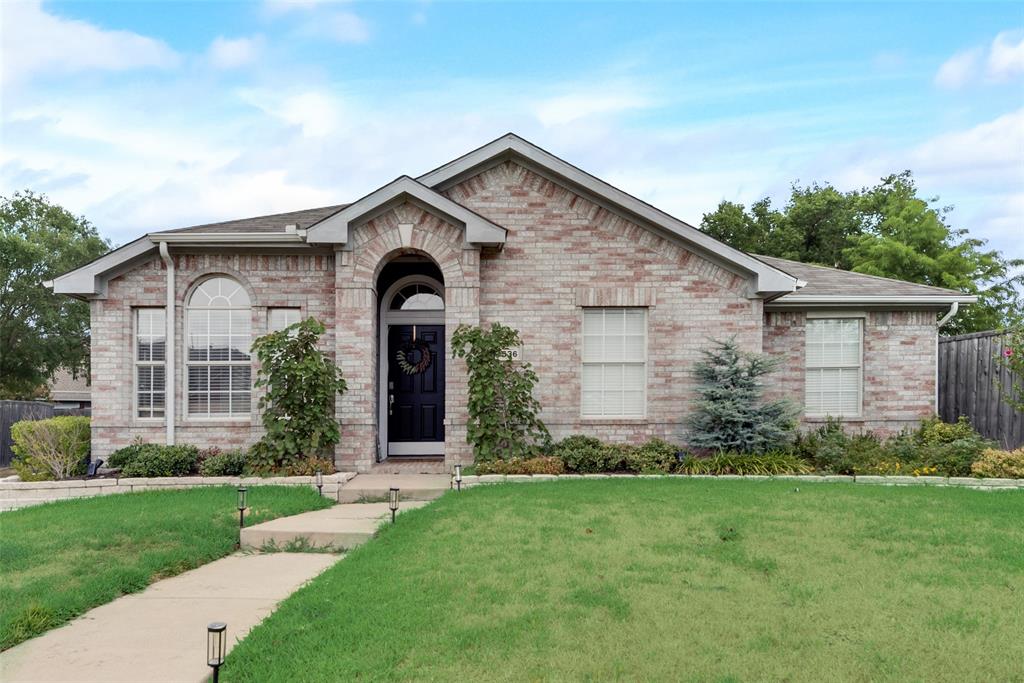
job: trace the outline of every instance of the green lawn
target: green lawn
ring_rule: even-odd
[[[949,681],[1024,681],[1024,494],[941,488],[698,480],[603,480],[480,487],[446,495],[434,505],[399,516],[398,522],[294,595],[229,654],[223,678],[230,681],[438,680]]]
[[[91,608],[110,601],[123,594],[137,592],[156,580],[177,574],[233,552],[238,534],[237,490],[226,487],[202,489],[154,491],[63,501],[0,514],[0,649],[5,649],[61,624]],[[328,506],[331,502],[307,488],[258,486],[250,488],[247,524]]]

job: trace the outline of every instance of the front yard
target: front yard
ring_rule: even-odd
[[[191,569],[233,552],[239,534],[235,490],[226,486],[206,489],[151,491],[56,502],[0,514],[0,649],[5,649],[59,625],[88,610],[125,594],[140,591],[152,582]],[[331,502],[305,487],[250,487],[247,524],[328,506]]]
[[[603,480],[481,487],[449,494],[431,506],[411,512],[292,597],[230,653],[223,677],[230,681],[441,680],[949,680],[1022,680],[1024,651],[1024,495],[926,487],[898,488],[864,485],[692,480]]]

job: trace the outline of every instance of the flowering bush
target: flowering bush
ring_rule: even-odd
[[[1018,328],[1007,332],[1004,338],[1002,347],[996,355],[996,362],[1010,371],[1010,381],[1006,383],[1002,382],[997,374],[995,380],[999,385],[1005,400],[1018,411],[1024,411],[1024,328]]]
[[[1024,447],[1009,451],[994,449],[988,449],[984,451],[979,459],[972,464],[971,469],[973,475],[987,477],[1024,478]]]

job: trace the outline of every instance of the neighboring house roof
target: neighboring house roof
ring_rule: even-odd
[[[55,372],[49,383],[48,392],[50,401],[77,402],[90,401],[92,396],[87,374],[83,374],[76,378],[69,372],[63,368]]]
[[[974,303],[977,297],[966,295],[959,291],[864,274],[775,257],[756,255],[758,259],[804,280],[807,284],[797,292],[784,295],[772,301],[771,305],[791,306],[813,304],[857,304],[914,303],[922,305],[934,304],[940,306],[955,303]]]

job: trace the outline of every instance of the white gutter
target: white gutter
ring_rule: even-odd
[[[167,270],[165,320],[166,324],[165,339],[165,404],[166,444],[170,446],[175,444],[175,340],[175,321],[176,317],[175,304],[175,271],[174,262],[168,251],[167,242],[161,241],[159,245],[159,252]]]
[[[171,243],[211,243],[241,245],[254,243],[259,244],[300,244],[305,242],[304,230],[294,232],[278,232],[268,233],[264,232],[234,233],[205,233],[183,232],[151,233],[148,237],[155,241]]]
[[[810,295],[790,294],[770,302],[769,306],[782,307],[801,307],[809,305],[829,305],[836,306],[884,304],[931,305],[970,304],[977,302],[977,297],[966,295],[921,295],[899,296],[867,296],[845,295]]]

